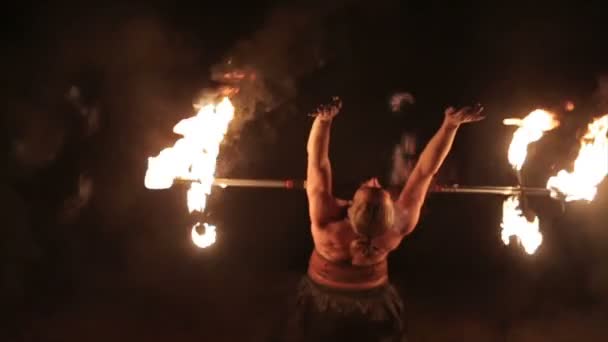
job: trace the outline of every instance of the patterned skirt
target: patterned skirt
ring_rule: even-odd
[[[395,288],[389,284],[374,289],[353,291],[330,288],[315,283],[308,276],[304,276],[300,282],[295,300],[295,307],[289,315],[280,340],[297,342],[304,341],[334,341],[403,342],[407,341],[404,314],[404,306],[400,296]]]

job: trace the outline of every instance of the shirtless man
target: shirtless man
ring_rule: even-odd
[[[457,131],[461,124],[482,120],[482,107],[448,108],[442,125],[425,148],[398,197],[394,201],[375,178],[364,182],[356,191],[351,202],[333,197],[332,186],[332,171],[328,154],[331,123],[342,107],[338,99],[331,105],[322,107],[314,114],[315,118],[308,141],[307,191],[311,229],[315,247],[310,258],[308,272],[300,284],[298,295],[298,309],[292,320],[290,341],[406,341],[403,317],[404,310],[401,298],[389,282],[387,264],[387,255],[398,247],[404,237],[412,232],[417,224],[422,206],[433,177],[439,169],[450,150]]]

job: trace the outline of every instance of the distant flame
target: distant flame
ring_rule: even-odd
[[[541,244],[543,239],[542,235],[539,230],[539,219],[535,216],[533,221],[531,222],[524,216],[520,207],[519,199],[515,196],[511,196],[504,201],[503,206],[503,217],[501,227],[503,228],[501,237],[505,245],[509,245],[510,241],[510,237],[515,236],[524,249],[529,254],[534,254],[537,249]]]
[[[597,191],[597,187],[608,174],[608,114],[589,123],[587,133],[582,137],[580,150],[574,164],[573,172],[569,172],[565,170],[560,170],[556,176],[550,178],[547,183],[547,188],[553,191],[557,191],[565,196],[566,201],[584,200],[591,201],[595,198]]]
[[[514,133],[508,152],[508,160],[515,170],[520,171],[527,157],[527,149],[529,144],[537,141],[543,136],[544,132],[549,131],[555,128],[559,125],[558,121],[554,119],[554,114],[541,109],[537,109],[523,119],[510,118],[503,121],[504,125],[515,125],[520,127]]]
[[[145,186],[149,189],[165,189],[171,187],[175,179],[197,180],[192,182],[187,194],[187,201],[189,212],[201,212],[205,210],[207,197],[211,192],[214,179],[217,159],[222,141],[234,116],[234,107],[226,96],[218,105],[208,104],[200,107],[197,115],[182,120],[174,126],[173,132],[184,136],[171,147],[163,149],[158,156],[148,158],[148,167],[145,178]],[[205,223],[205,234],[199,235],[195,229],[201,224],[197,223],[192,229],[192,241],[201,248],[209,247],[215,240],[215,227]]]
[[[565,110],[568,111],[573,111],[575,109],[575,105],[574,102],[570,101],[566,101],[564,105]]]

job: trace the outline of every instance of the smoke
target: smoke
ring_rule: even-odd
[[[12,147],[14,155],[19,162],[24,165],[30,167],[38,167],[46,165],[56,159],[65,142],[66,132],[66,127],[61,117],[58,117],[41,109],[23,106],[20,110],[22,116],[19,120],[17,128],[19,132],[12,142]]]
[[[417,137],[412,133],[404,133],[401,138],[400,142],[396,144],[393,150],[392,162],[392,166],[390,174],[390,183],[392,187],[400,187],[404,185],[412,171],[415,165],[417,158]]]
[[[397,112],[401,110],[406,104],[410,104],[410,105],[415,103],[415,99],[413,95],[411,93],[407,92],[397,92],[391,96],[389,103],[390,108],[392,112]]]
[[[29,171],[42,170],[42,174],[36,176],[54,175],[54,169],[72,165],[76,159],[76,168],[75,173],[80,175],[77,180],[68,180],[66,184],[72,184],[77,190],[68,192],[63,208],[59,209],[58,216],[60,222],[67,222],[76,218],[80,210],[84,208],[87,204],[92,192],[92,179],[83,173],[83,167],[79,161],[82,156],[80,150],[85,142],[93,136],[99,128],[100,112],[99,107],[88,104],[82,95],[79,87],[71,86],[66,92],[65,99],[57,98],[54,105],[41,106],[37,111],[25,112],[18,125],[18,132],[12,143],[12,151],[22,170]],[[55,178],[51,183],[60,183],[65,180]],[[69,178],[70,172],[60,172]]]
[[[77,111],[78,115],[82,118],[82,126],[83,134],[88,137],[92,135],[98,130],[99,126],[100,113],[98,108],[94,106],[90,106],[85,104],[83,98],[82,98],[80,89],[76,86],[72,86],[69,90],[66,95],[67,100],[72,104]]]
[[[316,2],[316,6],[309,2],[276,9],[268,15],[261,28],[246,39],[238,41],[221,62],[211,67],[211,79],[221,85],[215,93],[236,92],[234,99],[237,105],[237,115],[231,126],[231,137],[237,137],[245,124],[285,105],[297,95],[297,84],[299,79],[323,67],[331,57],[332,52],[327,35],[327,20],[329,15],[344,4],[340,2]],[[215,92],[206,90],[205,97]]]
[[[72,194],[64,201],[63,206],[59,213],[59,222],[66,223],[73,222],[78,216],[81,210],[86,207],[93,193],[94,184],[92,178],[88,175],[82,172],[78,179],[76,191]]]
[[[597,115],[608,112],[608,75],[605,74],[598,77],[597,82],[597,87],[593,94],[592,98],[599,113],[594,114]]]

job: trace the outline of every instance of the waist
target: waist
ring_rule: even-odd
[[[321,285],[333,288],[350,290],[370,289],[388,284],[388,264],[386,259],[374,265],[358,266],[347,263],[334,262],[326,259],[314,250],[310,258],[308,270],[308,276],[315,282]]]

